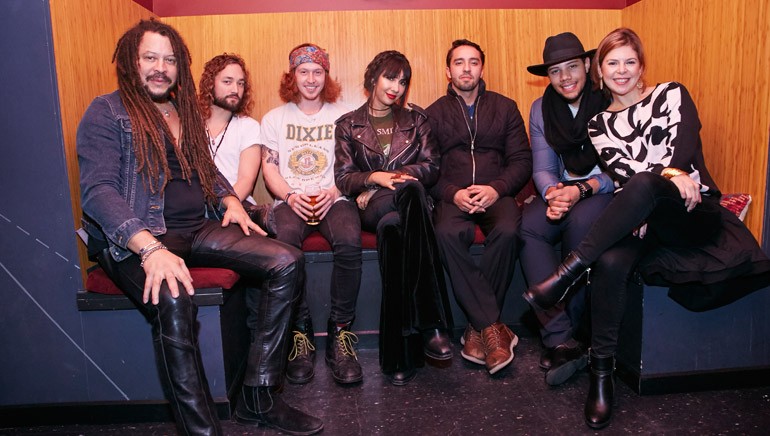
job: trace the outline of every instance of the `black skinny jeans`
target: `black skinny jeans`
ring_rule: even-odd
[[[333,204],[324,218],[315,226],[309,225],[284,202],[274,208],[277,227],[277,239],[300,249],[304,239],[317,229],[332,246],[333,256],[333,266],[330,290],[331,302],[330,319],[336,323],[345,323],[353,321],[360,287],[362,258],[361,249],[361,224],[355,201],[340,200]],[[302,296],[299,301],[295,323],[301,327],[310,317],[310,311],[306,299],[306,285],[303,277]]]
[[[686,247],[697,245],[717,232],[721,225],[721,215],[712,208],[700,204],[688,213],[675,183],[659,175],[647,171],[635,175],[625,184],[595,223],[587,235],[574,251],[586,265],[596,264],[591,274],[592,302],[592,347],[594,354],[602,356],[613,355],[616,349],[619,329],[623,316],[628,281],[641,258],[657,245]],[[643,222],[647,222],[647,234],[642,241],[630,234]],[[703,196],[703,202],[716,202],[714,198]]]

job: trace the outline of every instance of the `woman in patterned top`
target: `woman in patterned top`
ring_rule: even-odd
[[[589,134],[603,164],[619,188],[613,200],[582,241],[550,277],[529,289],[523,296],[532,304],[547,309],[563,299],[577,279],[592,266],[592,327],[589,394],[585,406],[585,421],[591,428],[602,428],[608,424],[612,414],[614,355],[624,311],[629,278],[637,266],[648,284],[671,286],[671,297],[691,310],[705,310],[721,306],[768,284],[770,276],[770,262],[758,246],[752,235],[735,216],[719,205],[720,193],[705,165],[699,132],[701,126],[694,103],[684,86],[674,81],[646,87],[644,83],[645,59],[641,40],[631,29],[619,28],[607,35],[598,46],[592,69],[592,77],[609,95],[612,101],[607,110],[596,115],[589,123]]]

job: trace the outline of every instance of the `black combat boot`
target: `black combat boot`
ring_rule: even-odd
[[[354,345],[358,340],[357,336],[350,331],[352,321],[348,322],[341,326],[329,319],[328,324],[328,332],[326,348],[326,361],[332,372],[333,377],[336,382],[342,384],[349,384],[361,382],[363,378],[362,369],[358,361]]]
[[[314,332],[311,319],[307,318],[306,320],[297,322],[293,330],[293,345],[288,358],[288,362],[286,370],[286,378],[290,383],[299,384],[308,383],[314,376],[315,347],[314,336]]]

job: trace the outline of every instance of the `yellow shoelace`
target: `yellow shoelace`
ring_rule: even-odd
[[[344,355],[349,355],[357,359],[357,356],[354,348],[354,344],[358,342],[357,336],[353,333],[346,330],[341,330],[337,338],[340,347]]]
[[[293,339],[293,347],[291,351],[288,359],[292,361],[299,356],[308,354],[310,350],[314,351],[315,349],[314,345],[310,341],[306,334],[300,331],[295,330]]]

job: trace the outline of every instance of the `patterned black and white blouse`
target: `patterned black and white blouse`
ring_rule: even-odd
[[[648,171],[660,174],[665,167],[677,168],[687,172],[694,181],[702,184],[702,192],[718,192],[716,187],[705,166],[699,132],[701,125],[694,103],[685,87],[677,82],[670,82],[657,85],[651,93],[639,102],[619,111],[605,111],[598,114],[588,123],[588,130],[593,144],[611,176],[622,187],[635,173]]]

